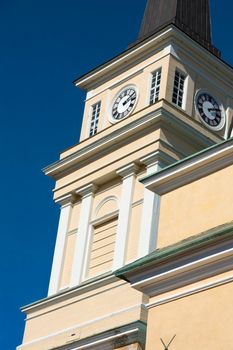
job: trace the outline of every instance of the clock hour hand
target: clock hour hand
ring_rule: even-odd
[[[123,106],[124,106],[130,101],[131,97],[127,97],[129,98],[127,100],[123,102]]]

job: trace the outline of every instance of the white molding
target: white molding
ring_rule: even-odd
[[[113,271],[123,266],[125,262],[128,240],[129,227],[131,219],[132,206],[133,196],[135,185],[136,177],[135,175],[139,168],[135,163],[132,163],[118,170],[117,174],[123,177],[122,189],[121,200],[120,198],[119,217],[118,222],[116,239],[114,255],[113,264]]]
[[[101,217],[94,219],[89,223],[94,226],[97,225],[105,223],[105,222],[115,218],[119,215],[119,209],[116,210],[105,215]]]
[[[219,279],[209,283],[205,283],[202,285],[195,288],[187,288],[186,290],[179,293],[175,293],[166,297],[161,298],[157,300],[154,302],[149,303],[145,305],[147,309],[148,309],[162,305],[176,300],[179,299],[199,293],[225,284],[233,282],[233,274],[232,276]]]
[[[113,342],[120,338],[124,337],[130,337],[132,333],[133,334],[137,333],[139,330],[140,329],[136,328],[129,331],[124,332],[110,336],[104,339],[102,339],[92,342],[89,344],[87,344],[73,348],[71,349],[74,350],[88,349],[92,350],[99,349],[99,346],[101,346],[101,349],[109,349],[109,346],[111,346]]]
[[[169,268],[169,266],[165,267],[161,272],[161,268],[151,272],[151,276],[145,278],[141,277],[139,281],[131,284],[132,287],[150,296],[154,296],[162,294],[193,283],[197,282],[224,272],[229,271],[233,269],[233,261],[232,257],[233,253],[233,248],[229,248],[213,254],[197,259],[193,256],[192,261],[185,263],[181,261],[176,263],[178,267]]]
[[[140,258],[149,254],[156,249],[157,241],[157,237],[159,221],[160,207],[160,196],[145,188],[144,191],[144,199],[142,213],[141,225],[139,242],[138,251],[138,257]],[[165,166],[175,161],[176,160],[161,151],[157,151],[148,155],[139,161],[147,166],[147,176],[160,170]]]
[[[58,197],[55,201],[55,203],[59,204],[62,208],[63,207],[67,205],[71,205],[69,204],[72,203],[75,201],[75,197],[73,193],[69,193],[69,194],[62,196]]]
[[[67,236],[69,228],[70,219],[73,206],[73,195],[69,195],[59,199],[59,201],[62,205],[61,209],[59,222],[57,235],[54,254],[53,260],[50,280],[48,292],[48,296],[50,296],[57,293],[59,289],[60,279],[62,271]]]
[[[94,197],[94,194],[97,189],[96,185],[90,184],[80,189],[76,193],[82,196],[80,220],[78,227],[78,233],[76,237],[75,247],[72,268],[70,286],[73,287],[81,283],[83,274],[85,257],[86,253],[88,237],[89,229],[90,222]]]
[[[136,174],[139,169],[139,166],[138,165],[134,163],[131,163],[121,168],[116,171],[117,175],[121,176],[123,179],[123,180],[127,178],[127,177],[131,177],[131,176]]]
[[[175,120],[178,122],[173,126],[179,130],[181,123],[183,127],[183,133],[194,142],[199,142],[207,147],[222,140],[218,135],[214,134],[206,129],[204,136],[200,131],[204,128],[201,124],[193,119],[187,119],[187,116],[183,110],[179,110],[173,105],[164,100],[161,100],[153,105],[147,107],[147,113],[143,115],[142,110],[129,117],[126,124],[120,128],[114,129],[120,124],[113,125],[111,134],[108,130],[103,130],[102,137],[98,133],[96,141],[90,143],[90,139],[85,140],[79,145],[79,149],[66,157],[43,169],[45,174],[55,179],[58,178],[69,169],[71,169],[77,164],[81,165],[83,161],[85,161],[98,153],[100,155],[103,149],[108,149],[110,153],[116,148],[118,143],[134,134],[135,135],[153,124],[153,125],[162,123],[166,124]],[[168,109],[172,106],[179,115],[179,117],[169,112]],[[183,121],[184,118],[186,122]]]
[[[171,46],[170,44],[166,46],[161,51],[161,48],[155,52],[154,53],[155,56],[153,62],[150,62],[146,64],[141,68],[137,69],[131,73],[127,75],[127,72],[123,72],[126,73],[126,74],[124,78],[116,83],[112,83],[110,79],[110,84],[106,85],[96,93],[89,96],[88,94],[88,98],[84,101],[86,102],[89,99],[94,97],[107,91],[112,90],[119,86],[120,86],[135,77],[142,73],[147,68],[154,65],[157,62],[166,57],[170,54],[173,54],[169,47]],[[146,100],[146,105],[150,104],[149,103],[149,99]],[[158,66],[159,69],[162,66]],[[152,72],[155,70],[157,69],[153,69]],[[148,79],[148,83],[149,81],[151,79]]]
[[[210,69],[214,72],[218,72],[219,75],[224,74],[228,79],[228,81],[232,80],[232,69],[224,62],[208,51],[195,41],[190,39],[186,34],[172,25],[169,27],[164,29],[128,50],[83,76],[75,81],[76,86],[86,89],[90,89],[94,81],[100,80],[104,77],[107,78],[117,71],[127,63],[128,67],[130,63],[132,64],[138,57],[142,57],[144,53],[153,52],[156,47],[169,44],[174,43],[174,39],[181,47],[186,47],[186,52],[193,52],[195,49],[195,57],[191,57],[195,60],[199,60],[199,64],[205,64],[208,60]]]
[[[81,196],[83,198],[81,199],[85,198],[85,197],[95,193],[97,191],[98,187],[94,184],[90,183],[92,184],[89,184],[77,190],[76,189],[76,194]]]
[[[170,156],[164,152],[159,150],[158,151],[151,153],[144,157],[140,159],[140,163],[146,165],[147,167],[147,175],[149,175],[155,172],[160,170],[166,166],[167,166],[177,161],[176,159]]]
[[[64,329],[60,331],[51,333],[46,336],[41,337],[34,340],[30,342],[25,343],[20,346],[17,347],[17,349],[23,349],[24,347],[37,344],[43,341],[45,341],[60,335],[65,334],[69,332],[71,333],[93,324],[122,314],[130,311],[140,309],[138,308],[142,308],[146,309],[144,304],[136,304],[126,308],[104,315],[104,316],[93,319],[90,321],[88,321],[74,325],[71,327]],[[120,329],[123,326],[119,326]]]
[[[113,195],[111,195],[104,198],[104,199],[100,201],[98,205],[96,206],[93,217],[93,220],[99,220],[98,215],[99,212],[103,205],[110,201],[115,201],[117,204],[117,208],[119,208],[119,202],[117,196]],[[111,214],[112,213],[108,213],[107,215]]]
[[[220,170],[225,167],[233,164],[233,159],[232,155],[233,149],[233,141],[231,138],[229,141],[225,141],[224,143],[208,149],[177,163],[176,165],[169,167],[163,171],[154,174],[141,180],[142,183],[150,190],[156,193],[161,195],[199,179],[216,171]]]
[[[135,49],[127,51],[122,54],[118,56],[114,59],[104,65],[101,66],[95,70],[87,74],[82,78],[79,79],[75,81],[75,85],[78,87],[86,87],[88,83],[91,79],[96,81],[99,77],[101,75],[106,75],[110,72],[117,68],[114,68],[125,63],[126,59],[128,61],[139,55],[145,50],[149,47],[154,47],[156,41],[159,41],[166,38],[173,32],[173,28],[170,27],[164,31],[160,34],[153,38],[152,40],[145,42],[141,45]]]
[[[146,189],[144,191],[144,200],[142,212],[142,216],[140,234],[138,250],[138,259],[149,254],[156,249],[157,243],[157,238],[159,221],[160,209],[160,204],[161,200],[160,196]]]
[[[86,281],[82,284],[71,289],[64,291],[59,291],[59,293],[43,299],[34,303],[27,305],[21,308],[21,311],[28,315],[27,319],[35,318],[30,316],[34,312],[40,311],[48,307],[57,306],[61,302],[66,301],[85,293],[90,292],[99,288],[103,287],[112,283],[119,282],[119,286],[126,284],[126,282],[115,277],[115,275],[109,273],[109,274],[96,277],[89,281]]]

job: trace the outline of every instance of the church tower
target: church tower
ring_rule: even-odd
[[[182,206],[188,197],[191,202],[193,188],[183,199],[181,192],[171,204],[168,189],[175,189],[174,185],[157,183],[159,175],[176,166],[180,166],[197,155],[202,156],[208,150],[214,153],[215,147],[223,147],[231,132],[233,109],[233,70],[221,58],[220,52],[212,44],[209,0],[148,0],[138,38],[123,53],[75,80],[75,86],[87,92],[80,139],[78,144],[61,153],[59,160],[44,169],[45,174],[55,180],[54,199],[61,210],[49,288],[48,297],[22,309],[27,315],[23,344],[18,348],[24,350],[40,350],[57,349],[61,350],[96,349],[152,350],[154,340],[158,349],[165,348],[171,339],[171,347],[176,341],[173,329],[165,333],[166,317],[177,317],[169,313],[169,306],[161,316],[161,325],[155,313],[149,314],[158,293],[168,292],[163,264],[168,248],[212,228],[213,220],[207,219],[201,228],[201,219],[194,219],[195,224],[184,224],[185,219],[173,214],[182,207],[188,220],[187,206]],[[155,294],[156,284],[144,280],[153,279],[151,261],[158,260],[161,253],[165,254],[156,266],[157,275],[164,283]],[[189,184],[197,173],[200,179],[202,173],[198,166],[186,176],[185,185]],[[230,216],[217,222],[215,227],[231,220]],[[170,274],[177,267],[174,259]],[[173,347],[177,350],[183,348],[185,343],[180,342],[180,347]],[[176,186],[183,181],[182,176],[177,179]],[[160,333],[152,326],[154,321]],[[189,170],[182,168],[183,174]],[[201,190],[198,194],[201,203]]]

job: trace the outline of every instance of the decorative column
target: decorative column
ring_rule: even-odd
[[[70,286],[73,287],[79,285],[82,281],[84,265],[84,262],[86,254],[88,238],[89,226],[93,204],[94,194],[98,188],[93,184],[89,185],[84,187],[76,191],[76,194],[82,197],[80,217],[79,225],[76,240],[72,269]]]
[[[50,280],[49,287],[48,296],[54,295],[58,292],[59,288],[60,279],[63,265],[64,253],[66,242],[66,237],[68,232],[71,213],[73,205],[73,200],[74,198],[72,194],[70,194],[59,199],[55,202],[61,204],[61,209],[59,222],[56,242],[53,260]]]
[[[138,256],[139,258],[149,254],[156,249],[158,228],[160,211],[160,196],[149,190],[145,188],[144,192],[144,196],[142,216],[140,236],[139,243]],[[175,161],[173,158],[160,151],[158,151],[145,157],[139,160],[141,163],[147,166],[147,176],[156,172],[157,172],[169,164]]]
[[[131,216],[132,205],[133,195],[135,184],[135,177],[138,167],[135,163],[132,163],[127,166],[118,170],[117,174],[123,178],[121,199],[120,202],[118,223],[116,241],[114,256],[113,267],[113,271],[123,266],[125,262],[126,253],[128,240],[128,235]]]

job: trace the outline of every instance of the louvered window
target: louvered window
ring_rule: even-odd
[[[106,272],[111,271],[113,262],[114,252],[116,236],[117,226],[117,216],[115,218],[101,224],[98,224],[93,227],[92,240],[90,255],[89,261],[88,278],[93,277]]]

